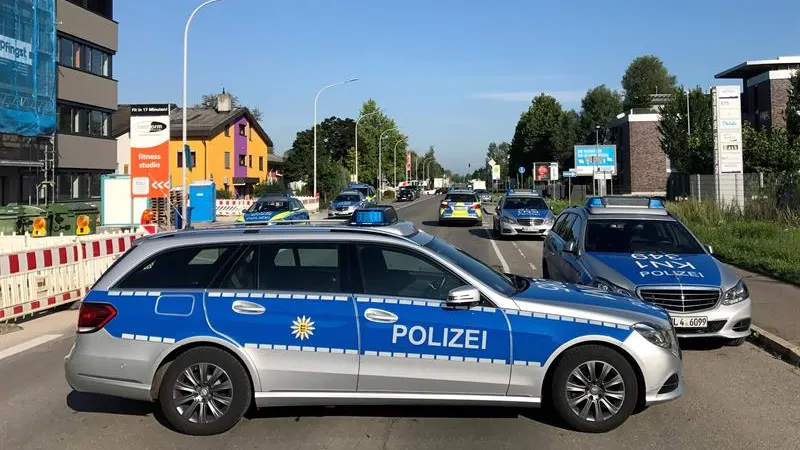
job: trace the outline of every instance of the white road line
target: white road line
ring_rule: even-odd
[[[521,249],[517,248],[518,251],[523,258],[527,259],[525,255]]]
[[[50,334],[44,335],[38,337],[14,346],[1,351],[0,352],[0,360],[4,359],[28,350],[56,339],[62,336],[62,334]]]
[[[490,232],[486,231],[487,236],[498,258],[501,263],[504,273],[510,273],[509,267],[506,261],[502,255],[495,241]]]
[[[536,270],[536,268],[534,264],[533,263],[529,263],[529,265],[532,271],[535,272]]]

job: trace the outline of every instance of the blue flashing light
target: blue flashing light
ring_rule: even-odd
[[[515,190],[514,192],[514,189],[511,189],[511,188],[507,190],[507,194],[509,195],[514,194]]]
[[[649,201],[649,207],[652,208],[665,208],[665,206],[662,200],[657,198],[651,198]]]
[[[391,205],[368,208],[360,208],[355,210],[351,217],[349,224],[359,226],[382,226],[391,225],[397,222],[397,215],[395,210]]]
[[[538,195],[538,193],[536,189],[531,189],[531,193],[534,195]]]
[[[602,197],[592,197],[587,200],[587,206],[590,207],[605,207],[605,202],[604,202]]]

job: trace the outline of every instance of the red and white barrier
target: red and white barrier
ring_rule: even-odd
[[[216,201],[216,212],[217,216],[237,216],[241,214],[243,210],[250,207],[255,201],[254,199],[250,199],[246,200],[242,199],[229,199],[223,200],[221,199]],[[306,209],[310,212],[317,212],[319,209],[319,200],[313,197],[295,197],[301,201]]]
[[[73,237],[71,243],[65,244],[60,243],[52,247],[0,254],[0,320],[7,320],[37,312],[82,299],[92,284],[105,272],[115,259],[131,248],[135,239],[147,233],[140,230],[134,233],[126,233]]]

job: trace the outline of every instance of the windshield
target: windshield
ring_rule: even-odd
[[[448,194],[445,199],[445,202],[462,202],[469,203],[478,201],[477,200],[474,194]]]
[[[513,210],[520,209],[548,209],[548,206],[542,198],[536,197],[508,197],[503,205],[503,209],[509,209]]]
[[[284,210],[288,209],[288,202],[284,201],[277,200],[275,201],[260,201],[253,204],[251,206],[246,212],[251,213],[256,213],[277,211]]]
[[[341,195],[337,195],[337,196],[334,200],[334,202],[358,202],[361,200],[360,196],[353,194],[343,194]]]
[[[366,187],[356,187],[352,189],[354,190],[361,193],[365,198],[369,196],[369,189]]]
[[[469,273],[491,288],[505,295],[514,295],[518,290],[514,281],[505,275],[498,272],[484,263],[474,258],[469,254],[438,238],[434,238],[428,242],[425,246]]]
[[[590,219],[586,230],[585,247],[586,252],[633,253],[647,252],[679,254],[695,254],[704,253],[703,249],[683,225],[676,221],[636,219]]]

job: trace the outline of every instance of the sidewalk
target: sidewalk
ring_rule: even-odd
[[[737,274],[745,280],[749,289],[753,303],[753,323],[768,332],[773,333],[797,347],[800,347],[800,287],[778,281],[763,275],[753,273],[731,266]]]

